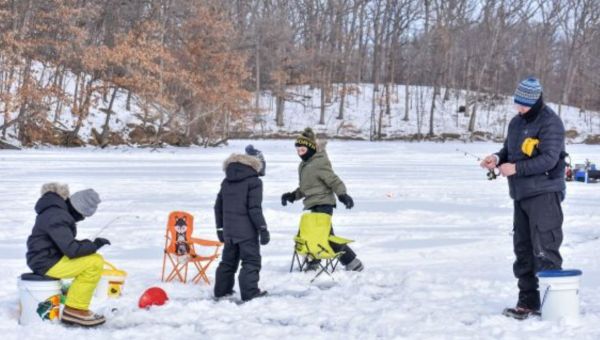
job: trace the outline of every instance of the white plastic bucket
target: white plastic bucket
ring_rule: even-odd
[[[25,325],[37,322],[41,322],[46,320],[55,321],[59,320],[60,313],[61,291],[61,280],[30,280],[19,277],[18,282],[20,310],[19,323]]]
[[[539,272],[537,275],[539,279],[541,294],[542,292],[542,301],[541,312],[542,320],[551,321],[557,321],[563,319],[569,322],[578,322],[580,315],[579,286],[582,273],[580,270],[572,269],[570,270],[550,270]]]

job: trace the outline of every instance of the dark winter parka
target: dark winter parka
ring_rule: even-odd
[[[84,219],[76,211],[70,212],[69,206],[66,200],[69,196],[68,187],[54,183],[48,183],[42,189],[42,196],[35,206],[35,210],[38,215],[31,234],[28,238],[26,258],[28,265],[35,274],[43,275],[64,256],[72,259],[96,253],[97,249],[93,242],[86,240],[79,241],[75,239],[77,234],[76,221]]]
[[[565,182],[565,131],[563,123],[553,110],[544,104],[542,98],[525,114],[515,116],[511,121],[508,128],[508,134],[503,147],[497,154],[500,163],[516,163],[516,174],[508,178],[510,197],[517,201],[545,193],[564,192],[566,187]],[[539,140],[539,144],[531,156],[526,155],[522,150],[522,146],[526,138],[533,138]]]
[[[327,145],[325,141],[318,142],[318,150],[310,159],[301,162],[298,169],[299,177],[299,186],[294,192],[297,200],[303,198],[304,209],[308,209],[320,205],[325,205],[336,206],[336,200],[334,193],[339,196],[347,193],[345,185],[339,177],[334,172],[332,166],[325,149]]]
[[[238,243],[250,239],[257,239],[259,228],[267,226],[262,210],[262,202],[263,186],[259,174],[263,165],[258,158],[252,156],[239,154],[233,154],[224,162],[224,170],[227,177],[223,180],[214,206],[216,225],[217,229],[223,229],[223,235],[226,242]]]

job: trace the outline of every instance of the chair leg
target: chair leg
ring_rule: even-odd
[[[199,280],[204,280],[206,283],[210,285],[210,282],[206,276],[205,270],[207,269],[207,266],[202,266],[202,264],[200,263],[195,262],[194,264],[196,267],[198,271],[198,273],[192,280],[193,284],[197,284],[201,281]]]
[[[188,264],[187,262],[183,264],[177,266],[178,270],[177,271],[177,276],[179,277],[180,281],[181,282],[186,283],[187,279],[187,274]],[[183,274],[182,272],[183,270]]]
[[[316,280],[321,274],[326,273],[334,282],[335,280],[331,274],[331,273],[328,272],[327,267],[320,264],[321,269],[320,270],[310,282],[312,283],[315,279]]]
[[[201,278],[205,281],[207,285],[210,285],[211,284],[210,280],[207,275],[205,270],[204,272],[203,270]]]
[[[168,277],[167,276],[166,282],[170,282],[175,279],[176,276],[179,276],[176,270],[174,269]]]
[[[331,268],[332,269],[331,272],[333,273],[339,264],[339,257],[335,257],[337,258],[331,260],[330,262]]]
[[[184,266],[185,266],[185,270],[187,270],[187,263],[184,265],[174,265],[174,267],[172,273],[168,277],[166,281],[169,282],[173,280],[177,277],[178,278],[180,282],[185,283],[186,281],[186,275],[182,274],[181,271],[184,270]]]
[[[166,282],[170,282],[176,279],[176,278],[181,282],[183,282],[183,277],[181,273],[180,274],[180,269],[173,269],[173,270],[169,276],[167,277]]]
[[[294,252],[292,258],[290,269],[289,273],[290,271],[290,274],[293,270],[294,265],[296,257],[296,252]]]
[[[162,268],[161,281],[163,281],[164,282],[166,266],[166,260],[167,254],[165,251],[163,258],[163,264]]]
[[[202,265],[197,262],[194,262],[194,266],[197,268],[198,272],[192,279],[192,283],[197,284],[199,282],[200,278],[200,274],[202,269]]]
[[[211,284],[206,272],[214,260],[213,258],[213,260],[209,260],[203,268],[201,274],[202,279],[209,285]]]
[[[213,252],[213,256],[204,266],[200,266],[202,267],[201,273],[199,273],[200,277],[209,285],[211,284],[210,280],[208,277],[206,272],[212,263],[220,256],[219,251],[221,246],[217,246],[214,253]],[[201,280],[199,279],[198,279],[197,283]]]
[[[293,268],[296,261],[298,264],[299,271],[302,271],[304,264],[305,263],[301,262],[300,257],[297,252],[295,252],[293,253],[292,262],[290,268],[290,274],[293,270]]]
[[[301,261],[299,255],[297,255],[297,259],[299,266],[299,271],[302,272],[303,272],[308,265],[309,262],[308,257],[304,257]]]
[[[294,264],[297,263],[298,265],[298,270],[301,272],[303,269],[306,263],[306,261],[301,261],[299,254],[296,252],[295,251],[292,258],[292,262],[290,268],[290,274],[293,270]]]
[[[171,264],[173,268],[172,272],[168,275],[165,281],[168,282],[172,281],[176,276],[179,278],[180,282],[184,282],[184,278],[181,272],[182,269],[179,263],[175,262],[170,256],[168,256]]]
[[[304,257],[301,262],[300,257],[298,254],[299,271],[301,272],[304,271],[307,266],[308,266],[308,262],[309,262],[307,257]]]
[[[201,263],[197,262],[194,262],[194,264],[198,270],[198,274],[192,279],[193,284],[197,284],[201,281],[199,280],[204,280],[209,286],[210,284],[210,280],[207,275],[206,272],[210,265],[214,260],[215,259],[208,261],[204,267]]]

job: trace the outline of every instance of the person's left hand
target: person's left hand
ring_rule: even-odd
[[[338,199],[345,205],[347,209],[352,209],[354,206],[354,202],[352,198],[347,194],[343,194],[338,196]]]
[[[516,174],[516,165],[513,163],[505,163],[501,165],[500,165],[499,169],[502,176],[507,177],[511,176]]]
[[[96,238],[93,242],[97,249],[99,249],[104,246],[106,245],[110,245],[111,244],[109,240],[104,238]]]

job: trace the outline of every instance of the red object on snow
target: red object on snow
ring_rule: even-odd
[[[168,298],[166,292],[162,289],[158,287],[151,287],[144,292],[140,298],[138,304],[140,308],[148,308],[153,305],[159,306],[164,305]]]

